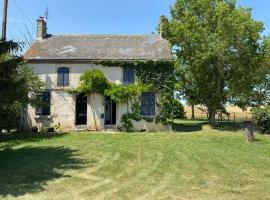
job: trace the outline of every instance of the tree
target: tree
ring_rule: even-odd
[[[262,41],[260,42],[260,46],[258,50],[257,51],[257,56],[256,60],[257,60],[254,64],[256,70],[253,74],[253,78],[249,80],[251,84],[250,83],[250,87],[249,92],[236,94],[229,101],[243,109],[246,109],[247,104],[248,106],[260,108],[262,106],[266,106],[270,104],[270,38],[268,37],[264,37]]]
[[[251,14],[251,9],[237,7],[235,0],[177,0],[171,10],[172,19],[170,22],[170,41],[177,49],[176,54],[182,66],[188,72],[189,80],[196,92],[195,98],[196,102],[207,107],[209,115],[209,121],[211,125],[215,125],[215,114],[220,110],[224,110],[224,106],[231,98],[235,97],[239,94],[246,94],[250,92],[258,65],[258,53],[261,46],[261,38],[260,34],[263,30],[263,23],[253,20]]]
[[[0,134],[3,129],[9,130],[17,128],[17,126],[23,110],[30,104],[34,106],[39,104],[39,99],[37,95],[40,90],[42,83],[38,77],[34,75],[32,71],[26,64],[23,57],[16,55],[21,49],[21,45],[17,43],[10,41],[9,42],[1,41],[0,44],[0,102]]]

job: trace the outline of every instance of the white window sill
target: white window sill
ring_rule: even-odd
[[[52,116],[50,115],[35,115],[35,117],[33,118],[38,119],[52,119]]]

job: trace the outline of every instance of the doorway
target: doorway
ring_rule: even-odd
[[[116,125],[116,104],[113,100],[112,101],[110,97],[106,97],[105,100],[105,125]]]
[[[85,94],[78,94],[76,97],[76,125],[86,125],[87,123],[87,95]]]

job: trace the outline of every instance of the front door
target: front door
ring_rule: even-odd
[[[86,125],[87,123],[87,95],[83,94],[78,94],[76,97],[76,125]]]
[[[105,102],[105,125],[115,125],[116,123],[116,103],[113,101],[112,101],[110,97],[106,97]]]

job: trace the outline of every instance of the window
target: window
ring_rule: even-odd
[[[57,86],[61,86],[63,87],[65,86],[69,86],[69,68],[65,67],[60,67],[59,69],[58,67],[57,74],[58,72]]]
[[[142,92],[141,101],[141,114],[145,116],[154,116],[155,114],[155,93],[153,92],[144,92],[143,94]]]
[[[123,81],[124,85],[134,84],[134,69],[129,67],[125,67],[127,68],[124,68],[123,73]]]
[[[50,92],[42,92],[40,95],[41,100],[41,104],[43,104],[38,108],[36,110],[36,115],[50,115],[50,108],[51,96]]]

